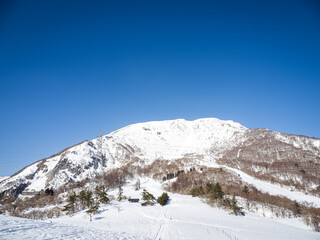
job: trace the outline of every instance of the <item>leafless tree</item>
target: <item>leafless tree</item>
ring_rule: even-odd
[[[135,184],[135,189],[136,191],[140,189],[140,180],[139,177]]]

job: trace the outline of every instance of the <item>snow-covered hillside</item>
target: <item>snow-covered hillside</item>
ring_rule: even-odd
[[[319,186],[317,171],[320,166],[320,139],[277,133],[266,130],[250,130],[239,124],[231,121],[224,121],[214,118],[191,121],[181,119],[168,121],[158,121],[134,124],[89,141],[85,141],[64,150],[59,153],[30,165],[12,176],[0,182],[0,198],[23,193],[40,191],[50,187],[57,189],[58,187],[103,175],[113,169],[129,166],[144,168],[157,161],[164,164],[174,163],[177,159],[185,159],[173,171],[185,170],[192,168],[200,171],[203,166],[216,167],[227,166],[232,173],[240,177],[245,181],[262,190],[271,194],[285,193],[289,191],[303,190],[296,199],[294,194],[290,194],[290,198],[300,202],[309,199],[305,193],[316,193]],[[260,182],[249,180],[256,178],[269,183],[269,185],[260,184]],[[166,176],[169,172],[161,172],[159,168],[156,174]],[[277,191],[270,191],[270,184],[277,187]],[[310,201],[319,206],[319,198],[315,197],[316,201]],[[245,178],[242,172],[245,172],[253,178]],[[286,166],[290,165],[290,169],[286,173]],[[291,184],[289,188],[280,184]],[[282,167],[280,172],[275,170],[279,169],[280,163]]]
[[[188,121],[180,119],[171,121],[153,122],[134,124],[111,133],[103,137],[84,142],[69,148],[54,156],[31,165],[9,178],[0,185],[0,192],[23,184],[27,185],[26,191],[39,191],[49,187],[56,188],[69,182],[76,182],[105,172],[113,168],[120,167],[136,157],[145,161],[145,164],[150,164],[156,159],[162,159],[167,160],[180,158],[187,154],[205,154],[210,155],[210,159],[217,158],[219,153],[229,148],[236,143],[241,140],[246,128],[237,123],[230,121],[223,121],[214,119],[201,119],[194,121]],[[212,153],[211,148],[217,149]],[[103,154],[104,160],[100,159]]]
[[[193,121],[188,121],[181,119],[169,121],[159,121],[135,124],[121,129],[110,134],[116,141],[140,150],[140,155],[151,163],[153,160],[159,158],[168,160],[180,158],[187,154],[193,153],[200,154],[208,154],[211,148],[220,149],[213,154],[210,152],[212,158],[218,157],[218,153],[228,149],[239,142],[242,138],[247,129],[240,124],[230,121],[223,121],[213,118],[211,119],[201,119]]]
[[[163,207],[157,204],[155,206],[143,207],[138,203],[130,203],[126,201],[117,202],[113,201],[109,204],[102,206],[99,214],[95,215],[91,223],[87,214],[83,211],[78,213],[74,216],[66,216],[44,221],[27,220],[0,215],[0,239],[6,239],[117,239],[206,239],[229,240],[284,240],[288,239],[293,240],[316,240],[320,239],[320,233],[316,233],[309,230],[303,223],[301,218],[285,219],[280,219],[269,217],[263,217],[252,213],[248,213],[243,217],[231,215],[227,211],[211,207],[203,202],[198,198],[194,198],[190,196],[169,193],[170,197],[169,203]],[[123,186],[124,194],[133,198],[137,197],[141,198],[142,189],[146,188],[150,192],[158,197],[163,191],[161,184],[149,179],[141,179],[141,188],[138,192],[134,190],[134,180]],[[108,193],[115,195],[117,194],[117,189]]]

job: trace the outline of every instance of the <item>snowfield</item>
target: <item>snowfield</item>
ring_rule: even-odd
[[[283,240],[287,239],[296,240],[320,240],[320,233],[313,232],[304,225],[301,218],[284,219],[270,218],[251,213],[248,213],[243,217],[231,215],[228,211],[223,210],[209,206],[200,199],[185,195],[169,193],[170,199],[169,203],[163,207],[158,204],[148,207],[143,207],[138,203],[130,203],[126,200],[119,202],[113,201],[109,204],[101,206],[99,214],[95,215],[91,223],[87,214],[83,211],[77,213],[73,216],[64,216],[49,220],[40,221],[30,220],[0,215],[0,239],[118,239],[201,239],[232,240],[277,240],[275,239]],[[163,191],[160,183],[144,178],[141,182],[141,188],[138,192],[134,190],[134,181],[130,182],[123,187],[124,193],[127,197],[136,198],[141,198],[141,192],[145,188],[156,197],[160,195]],[[117,189],[107,192],[112,195],[117,195]]]
[[[91,229],[87,227],[72,226],[65,224],[54,223],[50,221],[39,221],[0,215],[0,238],[4,240],[7,239],[13,240],[14,239],[62,239],[60,240],[69,239],[82,239],[86,240],[91,239],[119,239],[123,240],[128,239],[143,239],[141,238],[131,237],[124,233],[114,233],[96,229]]]

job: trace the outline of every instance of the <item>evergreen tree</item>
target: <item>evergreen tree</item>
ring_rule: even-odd
[[[86,191],[82,190],[82,192],[81,190],[78,197],[80,201],[80,204],[83,210],[86,206],[86,199],[85,201],[86,197]]]
[[[67,214],[71,214],[71,215],[75,213],[76,209],[76,206],[77,196],[74,191],[73,194],[69,196],[67,201],[67,205],[63,207],[65,208],[62,210],[67,212]]]
[[[213,198],[216,199],[221,199],[219,200],[223,199],[224,193],[222,190],[222,189],[219,183],[218,182],[214,185],[213,192]]]
[[[142,199],[145,200],[147,200],[148,193],[146,189],[143,189],[142,195]]]
[[[199,188],[199,195],[203,195],[204,193],[203,187],[201,185]]]
[[[204,195],[205,194],[204,190],[202,186],[198,187],[200,188],[195,188],[191,189],[190,193],[193,197],[198,196]]]
[[[83,193],[81,194],[83,198],[83,200],[82,200],[84,204],[88,209],[87,208],[86,212],[90,217],[90,221],[92,221],[92,215],[97,214],[99,210],[99,202],[94,200],[92,191],[83,191]]]
[[[95,191],[96,198],[100,203],[105,204],[109,203],[110,200],[109,199],[107,196],[107,194],[106,190],[104,186],[96,186]]]
[[[89,216],[90,217],[90,221],[92,221],[92,217],[93,215],[98,213],[99,211],[99,202],[95,201],[93,201],[91,206],[90,206],[86,212]]]
[[[165,192],[159,197],[158,196],[157,202],[162,206],[163,206],[168,202],[169,198],[168,194]]]
[[[193,197],[199,196],[198,195],[198,189],[196,188],[192,188],[190,191],[190,193],[192,196]]]
[[[90,191],[85,191],[84,200],[85,205],[88,209],[89,208],[94,204],[93,193]]]
[[[155,200],[155,197],[145,189],[144,189],[142,193],[142,199],[145,200]]]
[[[246,184],[243,188],[242,192],[246,194],[247,196],[249,193],[249,189],[247,185]]]
[[[123,199],[123,190],[120,184],[118,190],[118,195],[117,200],[120,201]]]
[[[237,205],[237,201],[234,194],[233,193],[233,197],[231,201],[231,208],[233,212],[234,215],[244,215],[244,212],[240,211],[243,209]]]
[[[206,192],[208,193],[212,193],[213,191],[213,185],[211,183],[207,183],[206,186]]]

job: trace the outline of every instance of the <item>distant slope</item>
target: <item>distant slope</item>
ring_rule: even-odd
[[[231,167],[236,168],[246,173],[262,180],[269,181],[287,186],[294,190],[300,190],[308,193],[319,194],[320,190],[319,180],[320,178],[320,140],[303,136],[276,133],[265,129],[253,129],[248,131],[241,144],[225,151],[222,156],[218,161],[218,163],[227,165]]]

